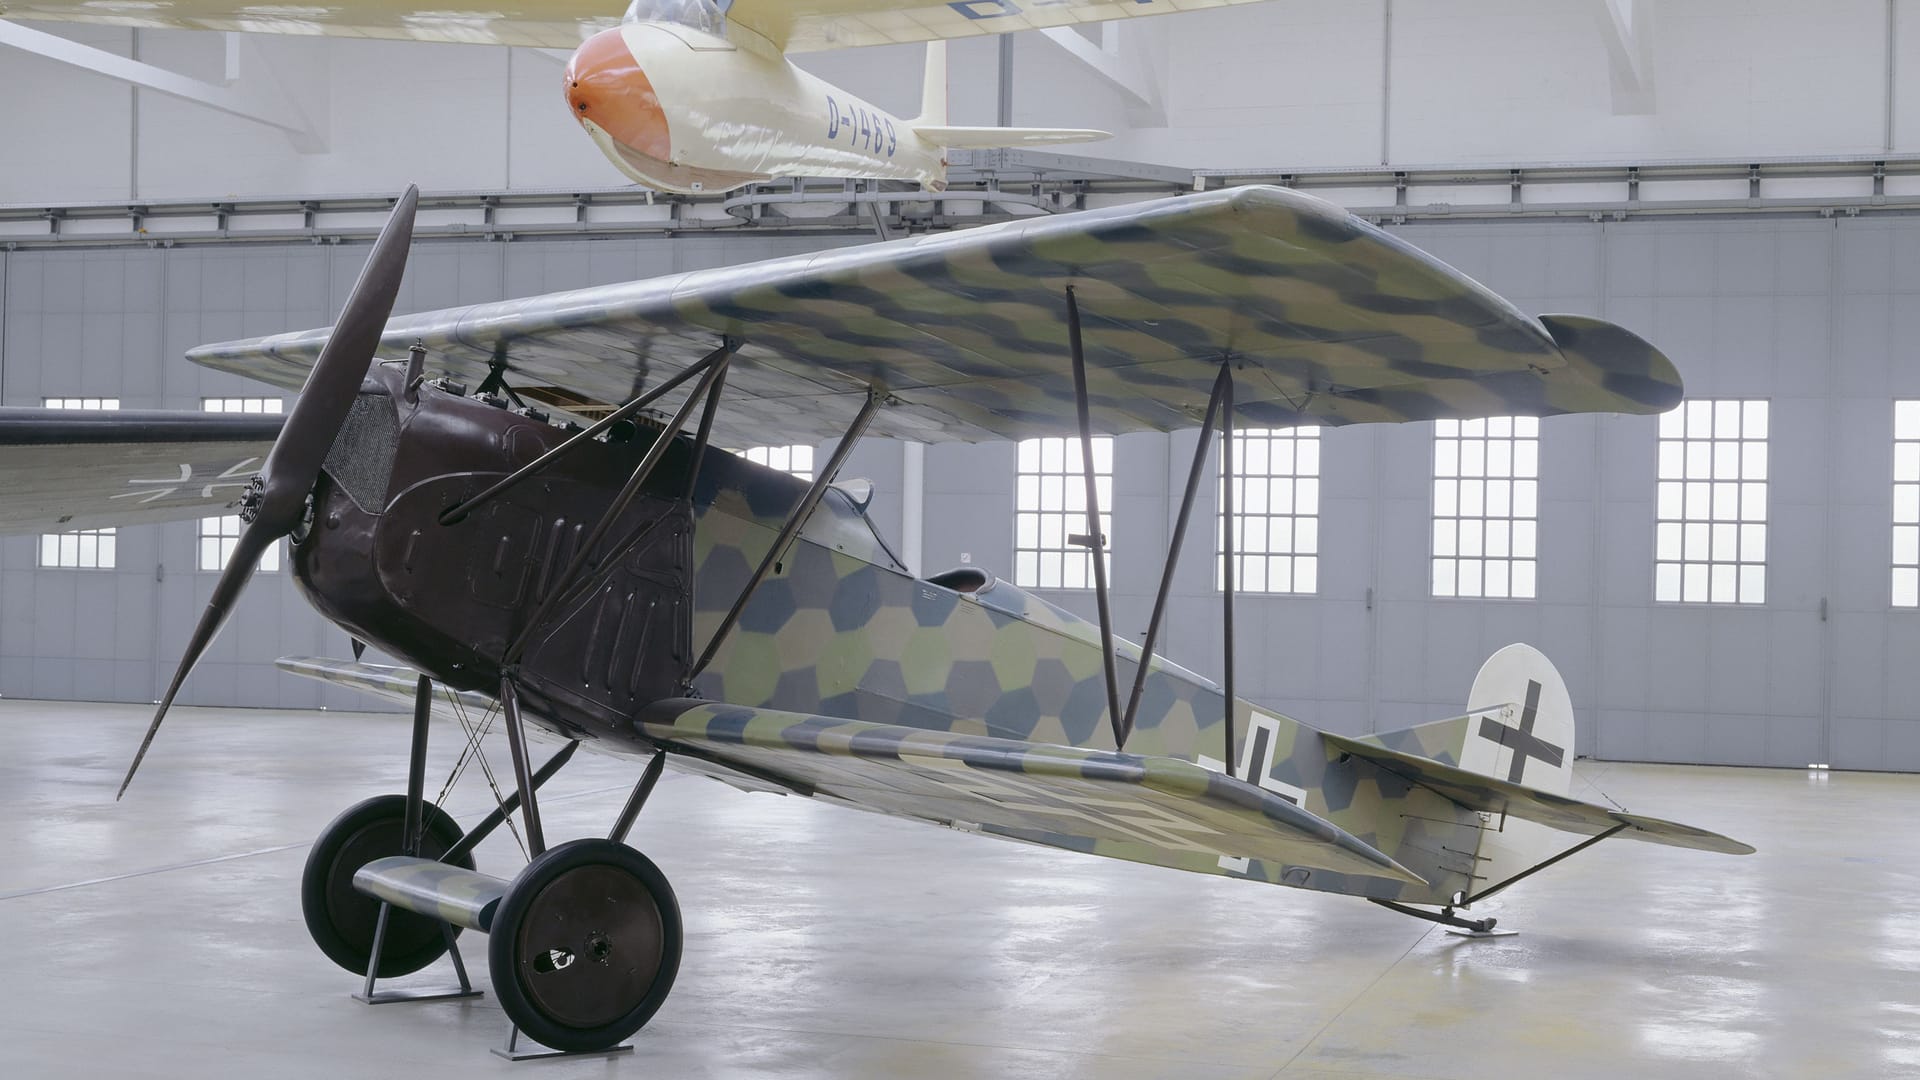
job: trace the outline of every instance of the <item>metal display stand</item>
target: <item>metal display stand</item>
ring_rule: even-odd
[[[442,922],[441,927],[459,982],[458,987],[441,989],[405,988],[376,991],[376,975],[389,914],[390,906],[383,903],[379,914],[372,954],[363,989],[351,995],[354,999],[370,1005],[484,997],[482,992],[472,987],[464,962],[450,927]]]
[[[599,1050],[569,1051],[552,1049],[529,1040],[526,1045],[538,1049],[522,1049],[520,1032],[518,1026],[511,1026],[503,1045],[491,1049],[492,1054],[510,1061],[519,1061],[558,1058],[610,1057],[632,1053],[634,1048],[630,1041]]]

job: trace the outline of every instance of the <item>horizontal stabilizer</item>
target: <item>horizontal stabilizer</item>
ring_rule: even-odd
[[[1754,847],[1706,830],[1591,804],[1451,766],[1435,760],[1324,732],[1325,743],[1343,752],[1368,761],[1411,782],[1427,788],[1471,810],[1506,815],[1579,835],[1593,836],[1620,825],[1628,827],[1618,835],[1665,845],[1731,854],[1752,854]]]
[[[1088,142],[1111,138],[1111,132],[1096,129],[945,126],[916,126],[914,131],[927,142],[950,148],[967,149],[984,149]]]

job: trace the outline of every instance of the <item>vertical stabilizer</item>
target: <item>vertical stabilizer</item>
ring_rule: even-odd
[[[948,121],[947,42],[941,39],[928,41],[927,46],[920,115],[910,122],[912,127],[945,127]]]
[[[1469,718],[1459,762],[1461,768],[1561,796],[1571,795],[1575,721],[1570,695],[1558,671],[1544,655],[1530,645],[1513,644],[1494,652],[1478,673],[1468,697]],[[1483,831],[1479,851],[1482,890],[1516,875],[1565,847],[1565,838],[1545,826],[1500,815]]]

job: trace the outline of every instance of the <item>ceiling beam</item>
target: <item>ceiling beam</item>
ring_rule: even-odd
[[[1039,33],[1058,47],[1083,63],[1125,96],[1129,105],[1156,110],[1161,107],[1161,87],[1149,66],[1143,62],[1138,50],[1124,47],[1129,28],[1124,20],[1088,24],[1097,29],[1101,39],[1096,45],[1073,26],[1040,29]]]
[[[1588,0],[1609,55],[1613,111],[1616,115],[1650,114],[1655,111],[1654,81],[1651,44],[1653,0]]]
[[[326,145],[307,116],[277,93],[244,93],[230,85],[207,83],[172,71],[5,20],[0,20],[0,44],[89,72],[282,130],[301,152],[322,152]],[[230,82],[237,74],[238,56],[235,37],[229,36],[226,72]]]

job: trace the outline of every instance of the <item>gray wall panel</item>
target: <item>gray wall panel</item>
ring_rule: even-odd
[[[1646,334],[1677,360],[1695,397],[1758,396],[1773,401],[1768,603],[1749,609],[1652,603],[1654,419],[1570,416],[1543,423],[1540,597],[1532,601],[1433,599],[1429,594],[1431,426],[1341,429],[1323,433],[1320,590],[1314,597],[1243,596],[1237,609],[1239,686],[1252,697],[1334,730],[1366,733],[1458,712],[1480,660],[1506,642],[1530,639],[1554,657],[1575,696],[1582,754],[1648,760],[1920,770],[1920,613],[1888,606],[1891,399],[1920,396],[1920,370],[1906,344],[1920,338],[1920,220],[1878,219],[1429,224],[1396,230],[1531,310],[1599,313]],[[0,393],[8,404],[36,404],[43,395],[120,395],[128,407],[197,407],[201,396],[258,394],[248,381],[182,364],[179,353],[196,343],[325,323],[357,273],[364,247],[252,247],[9,253],[0,316]],[[33,538],[0,540],[0,694],[150,700],[213,581],[195,568],[193,523],[124,531],[118,571],[36,570]],[[724,265],[816,249],[811,239],[732,236],[510,244],[422,244],[397,305],[402,312]],[[345,635],[312,616],[283,573],[261,577],[183,699],[208,704],[365,706],[351,695],[278,676],[266,663],[281,653],[344,654]],[[1012,571],[1013,446],[932,446],[925,455],[923,570],[970,563],[1000,574]],[[1195,434],[1124,436],[1116,453],[1114,568],[1116,633],[1137,640],[1144,631]],[[1215,496],[1211,459],[1162,637],[1167,653],[1210,677],[1220,674],[1220,609],[1212,578]],[[844,474],[876,481],[875,519],[890,540],[900,537],[903,467],[897,446],[862,444]],[[1090,593],[1049,597],[1091,617]]]

